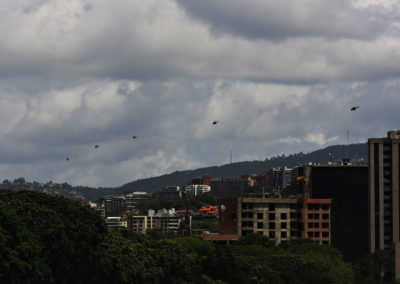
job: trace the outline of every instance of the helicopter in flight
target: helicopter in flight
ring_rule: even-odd
[[[354,111],[358,109],[360,107],[358,106],[352,106],[350,109],[350,111]]]
[[[95,145],[94,148],[99,148],[99,145]]]
[[[212,123],[212,125],[216,125],[219,121],[218,120],[214,120]]]

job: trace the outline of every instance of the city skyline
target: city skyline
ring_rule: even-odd
[[[66,182],[75,185],[102,186],[118,186],[137,179],[160,175],[175,171],[229,163],[232,150],[233,161],[260,160],[284,153],[308,152],[332,145],[347,143],[347,129],[350,143],[365,143],[369,137],[384,137],[388,131],[400,128],[396,121],[400,102],[398,95],[400,80],[399,2],[395,1],[292,1],[288,4],[271,1],[198,1],[119,1],[118,5],[104,0],[70,1],[22,0],[1,2],[0,77],[0,169],[4,178],[16,178],[22,176],[27,180]],[[360,106],[354,111],[349,110],[354,106]]]

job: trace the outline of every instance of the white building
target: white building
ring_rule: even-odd
[[[128,225],[127,221],[123,221],[122,222],[121,217],[107,217],[106,220],[106,224],[109,231],[115,230],[123,228],[127,228],[128,226]]]
[[[211,187],[207,185],[197,184],[193,184],[185,187],[185,190],[187,194],[193,195],[195,196],[203,194],[207,192],[211,192]]]
[[[184,218],[175,214],[175,209],[168,209],[170,210],[165,209],[159,210],[156,214],[154,210],[150,209],[147,216],[130,216],[132,230],[139,233],[146,233],[146,230],[150,229],[159,228],[165,233],[169,232],[178,233],[179,227],[182,221],[184,223]],[[190,227],[191,225],[191,215],[190,217]]]

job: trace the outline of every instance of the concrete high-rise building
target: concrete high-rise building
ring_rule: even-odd
[[[371,138],[368,140],[369,158],[369,202],[370,244],[370,252],[375,252],[376,250],[391,249],[395,249],[395,255],[399,256],[400,238],[400,218],[399,171],[400,153],[399,149],[400,139],[400,131],[389,131],[386,138]],[[400,279],[400,259],[396,256],[395,269],[396,279]]]
[[[292,185],[293,175],[293,168],[285,167],[282,170],[283,175],[282,180],[282,189],[291,189]]]
[[[276,192],[276,191],[280,191],[282,190],[283,182],[283,169],[280,167],[274,167],[268,171],[268,175],[269,185],[270,189]]]

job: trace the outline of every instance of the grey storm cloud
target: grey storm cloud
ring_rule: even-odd
[[[110,78],[117,80],[167,80],[183,78],[210,80],[217,78],[284,83],[308,83],[329,82],[333,80],[359,80],[374,78],[385,79],[399,73],[398,17],[394,15],[396,7],[384,10],[377,6],[357,7],[346,1],[293,1],[286,3],[275,1],[228,1],[142,1],[120,1],[118,5],[105,0],[93,1],[20,1],[15,4],[5,3],[0,11],[0,30],[2,34],[0,41],[0,75],[4,77],[26,76],[53,77],[59,80],[78,80],[83,77]],[[262,31],[277,34],[273,37],[258,35]],[[219,30],[217,37],[208,27],[214,27]],[[245,29],[239,33],[234,31],[240,28]],[[273,40],[279,35],[281,41]],[[287,18],[278,14],[288,14]]]
[[[283,153],[307,152],[329,145],[346,143],[346,128],[350,129],[350,142],[365,142],[368,137],[383,136],[387,130],[398,128],[400,53],[398,6],[396,1],[235,1],[123,0],[116,2],[101,0],[19,0],[0,2],[0,177],[12,178],[23,176],[28,180],[68,182],[76,185],[117,186],[136,179],[182,170],[227,163],[232,149],[234,161],[260,159]],[[361,105],[356,112],[349,112],[351,105]],[[220,120],[216,127],[211,124],[212,120]]]
[[[336,1],[322,0],[307,0],[273,1],[253,0],[244,2],[239,0],[225,0],[217,1],[207,0],[203,1],[189,0],[176,0],[191,15],[204,22],[216,33],[229,33],[247,38],[271,39],[275,40],[288,38],[309,37],[367,39],[376,38],[389,29],[391,25],[391,21],[396,15],[392,13],[386,13],[377,7],[357,7],[355,1],[342,0]]]

